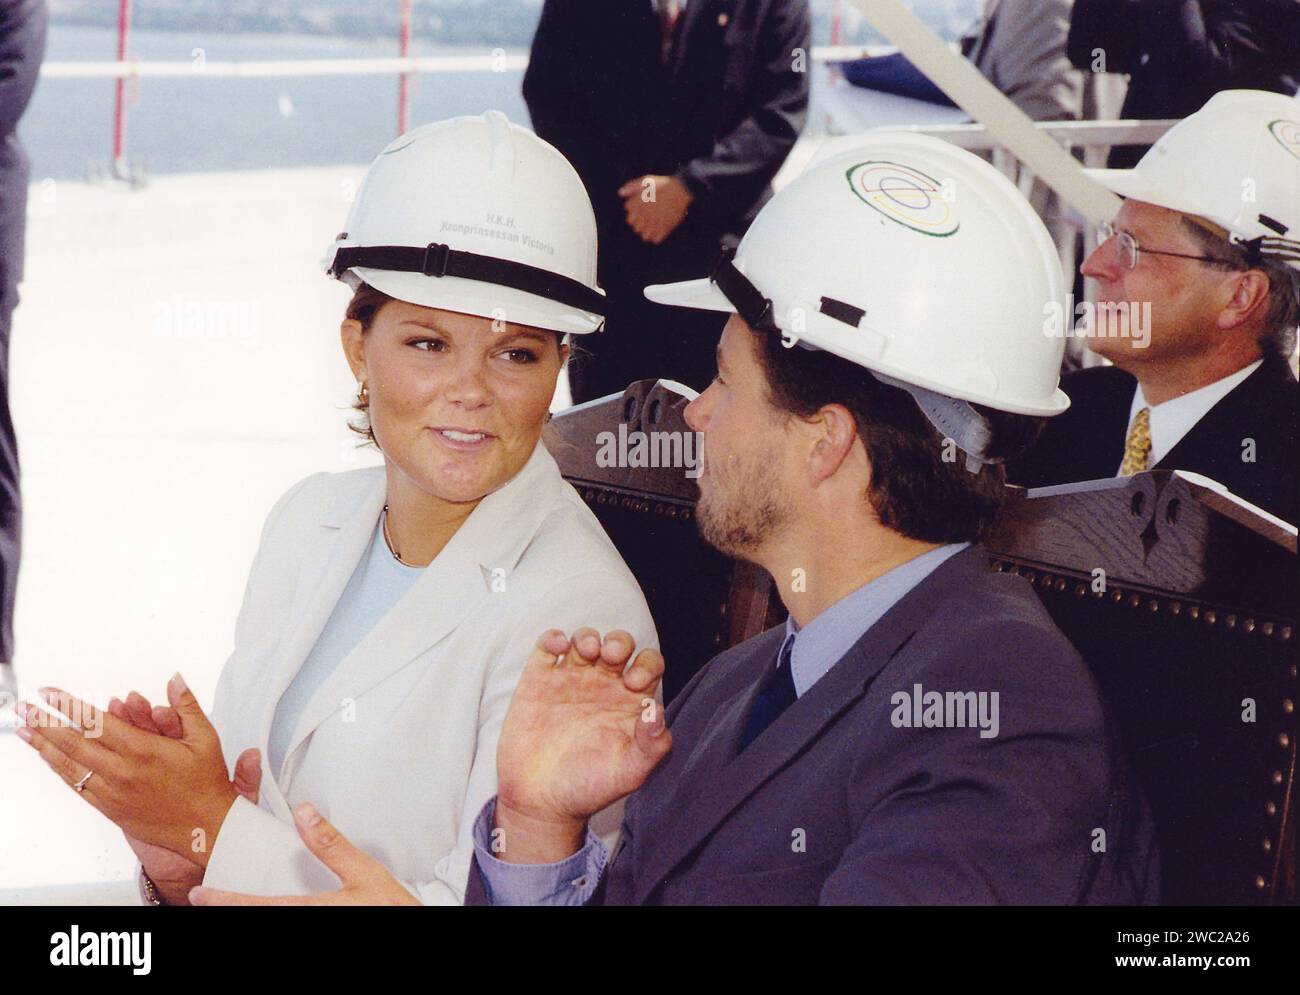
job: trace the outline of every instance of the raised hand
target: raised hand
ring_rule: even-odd
[[[500,859],[523,863],[552,862],[578,850],[588,817],[637,789],[671,748],[671,738],[654,695],[665,664],[657,650],[642,650],[624,671],[636,647],[631,635],[618,629],[603,637],[591,628],[577,629],[571,640],[557,629],[541,635],[511,700],[498,745],[498,795],[496,818]]]

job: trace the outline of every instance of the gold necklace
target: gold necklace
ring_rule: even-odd
[[[419,565],[409,563],[403,560],[395,549],[388,530],[388,513],[389,507],[386,502],[383,511],[383,517],[382,524],[385,541],[391,553],[398,562],[405,566],[420,569]]]

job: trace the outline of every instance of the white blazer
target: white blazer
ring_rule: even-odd
[[[260,747],[264,761],[259,805],[237,799],[213,843],[204,885],[265,896],[337,889],[338,881],[302,844],[292,823],[292,807],[309,800],[354,843],[381,861],[425,904],[462,903],[473,849],[471,827],[482,806],[496,793],[496,744],[511,695],[536,639],[546,628],[624,628],[644,647],[659,647],[644,595],[602,528],[540,444],[518,476],[484,499],[405,595],[339,664],[301,713],[279,776],[268,768],[268,738],[277,702],[306,659],[365,550],[385,502],[386,480],[383,466],[309,476],[280,497],[266,521],[236,626],[235,647],[220,677],[212,715],[229,767],[247,747]],[[617,813],[608,812],[596,831],[618,831]]]

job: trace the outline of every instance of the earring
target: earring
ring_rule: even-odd
[[[358,384],[357,401],[364,404],[368,402],[368,392],[366,384],[364,381],[359,381]]]

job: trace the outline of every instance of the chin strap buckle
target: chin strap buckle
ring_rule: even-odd
[[[439,243],[431,243],[426,246],[421,266],[421,271],[424,276],[442,277],[446,275],[451,250],[447,244]]]

